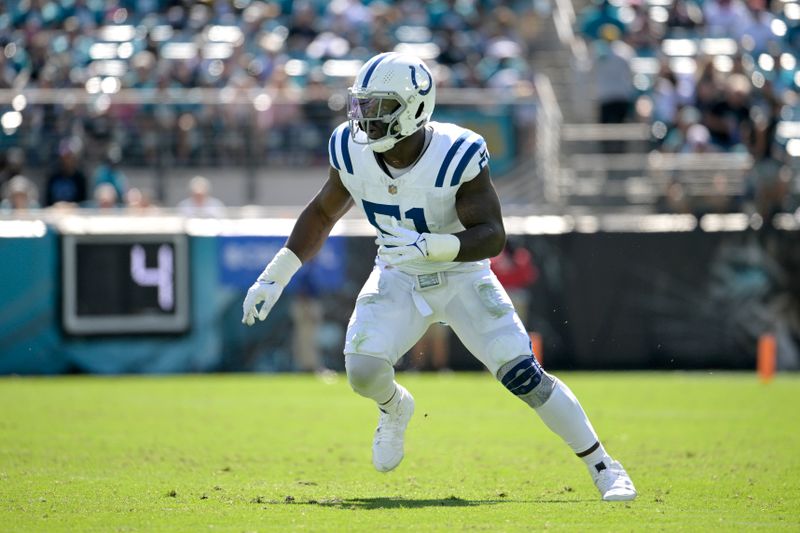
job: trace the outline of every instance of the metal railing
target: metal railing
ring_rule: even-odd
[[[138,175],[148,174],[155,185],[155,199],[165,200],[167,181],[176,170],[197,169],[197,173],[219,175],[233,172],[244,176],[247,190],[236,196],[263,202],[270,199],[258,198],[256,182],[264,177],[265,169],[300,169],[328,165],[328,136],[345,117],[346,91],[333,89],[312,92],[293,88],[279,90],[274,88],[252,89],[126,89],[104,92],[100,86],[94,93],[83,89],[63,89],[0,90],[0,156],[14,148],[24,155],[24,172],[41,185],[66,150],[77,154],[84,173],[90,177],[100,163],[116,153],[116,164]],[[529,158],[535,149],[533,145],[536,111],[539,104],[533,87],[520,86],[517,90],[443,89],[438,91],[434,120],[457,123],[483,134],[490,148],[493,171],[498,178],[518,164],[520,157]]]
[[[562,204],[562,193],[559,184],[561,180],[561,168],[560,164],[562,129],[563,117],[555,94],[548,78],[540,75],[537,79],[537,86],[540,103],[539,111],[537,116],[536,157],[536,164],[537,174],[541,177],[542,187],[542,196],[548,204],[557,205]]]
[[[683,193],[690,197],[723,197],[736,198],[744,195],[747,185],[747,176],[753,164],[752,157],[746,153],[665,153],[657,151],[652,142],[649,124],[564,124],[561,130],[562,154],[562,171],[558,190],[564,204],[615,205],[654,206],[660,198],[664,197],[672,184],[679,184]]]

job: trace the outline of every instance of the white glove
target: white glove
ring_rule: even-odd
[[[284,286],[273,280],[263,280],[258,279],[249,289],[243,303],[243,316],[242,323],[251,326],[255,323],[256,316],[261,321],[265,320],[271,310],[283,291]],[[263,302],[259,310],[258,305]]]
[[[300,260],[290,249],[283,247],[275,256],[255,282],[249,289],[243,303],[243,316],[242,323],[252,327],[256,319],[264,321],[294,274],[302,265]],[[259,310],[258,304],[262,304]]]
[[[384,230],[389,234],[377,237],[376,242],[379,246],[378,253],[382,260],[393,267],[416,261],[448,262],[454,260],[460,249],[460,241],[458,237],[448,234],[419,233],[401,226],[397,223],[396,219],[392,219],[391,227]]]

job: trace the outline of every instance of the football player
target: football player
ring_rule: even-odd
[[[383,53],[365,62],[349,91],[347,120],[334,130],[328,145],[330,165],[328,180],[300,215],[287,241],[249,290],[243,304],[243,324],[264,320],[294,273],[317,253],[334,225],[355,204],[375,228],[378,246],[374,269],[358,295],[348,327],[344,351],[348,380],[354,391],[376,402],[380,415],[371,451],[375,468],[383,473],[395,469],[404,457],[404,434],[414,411],[414,400],[409,391],[395,381],[394,365],[435,321],[447,323],[463,343],[507,389],[529,405],[542,419],[585,463],[603,500],[632,500],[637,492],[623,466],[608,455],[577,399],[563,381],[544,371],[534,358],[528,336],[507,295],[490,269],[488,259],[500,253],[506,240],[499,201],[490,177],[487,146],[481,135],[456,125],[431,121],[436,91],[432,73],[420,59],[406,54]]]

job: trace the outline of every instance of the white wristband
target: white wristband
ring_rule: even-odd
[[[450,234],[430,234],[425,234],[425,238],[427,247],[427,257],[429,261],[440,262],[449,262],[454,260],[460,251],[460,240],[457,236]]]
[[[274,281],[280,284],[284,287],[288,284],[291,278],[303,264],[300,260],[290,249],[283,247],[273,258],[258,278],[259,281]]]

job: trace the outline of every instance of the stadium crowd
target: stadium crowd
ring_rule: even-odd
[[[61,200],[91,203],[97,181],[89,180],[122,159],[123,164],[169,167],[176,165],[225,166],[250,158],[258,163],[317,163],[326,161],[324,146],[334,123],[340,121],[345,103],[339,90],[347,85],[360,64],[374,53],[394,49],[412,52],[435,65],[438,87],[504,87],[532,78],[528,56],[538,23],[533,3],[486,0],[424,2],[405,0],[396,2],[344,0],[327,1],[189,0],[25,0],[0,3],[0,89],[12,89],[22,94],[31,89],[81,90],[95,97],[78,103],[53,92],[46,103],[30,103],[18,98],[3,105],[3,177],[23,158],[23,166],[47,174],[52,179],[39,181],[45,189],[40,199],[45,206]],[[144,97],[142,103],[116,103],[103,96],[137,88]],[[183,91],[220,90],[220,101],[194,100]],[[263,90],[284,98],[236,99],[245,90]],[[68,181],[52,178],[67,167]],[[116,185],[118,201],[126,194]]]
[[[764,0],[682,0],[620,3],[600,0],[584,10],[579,25],[581,34],[591,43],[597,72],[598,120],[605,123],[645,121],[650,124],[655,148],[661,152],[698,154],[731,152],[748,153],[753,161],[743,197],[733,198],[705,208],[724,211],[738,209],[743,201],[755,201],[759,212],[767,216],[785,207],[790,198],[791,158],[800,156],[800,147],[780,124],[800,121],[800,71],[797,60],[800,49],[800,3]],[[692,211],[679,180],[674,180],[669,186],[665,200],[670,211]],[[720,172],[714,185],[724,190],[726,176]]]
[[[222,0],[6,0],[0,4],[0,87],[8,95],[0,106],[0,190],[5,206],[74,202],[83,205],[104,205],[112,191],[95,192],[103,182],[115,189],[117,205],[124,205],[128,193],[119,165],[166,169],[177,166],[222,167],[243,163],[300,165],[326,162],[325,140],[346,106],[341,93],[363,60],[380,51],[395,49],[415,53],[434,66],[438,87],[507,88],[533,79],[532,55],[549,2],[482,0],[395,1],[367,0],[302,1]],[[797,57],[800,50],[800,3],[774,0],[649,0],[599,0],[582,10],[577,28],[592,46],[599,122],[645,121],[651,125],[655,149],[668,153],[741,152],[754,156],[747,192],[751,199],[767,188],[766,212],[787,201],[792,177],[791,158],[800,155],[800,140],[793,146],[779,124],[800,122]],[[669,211],[691,210],[677,180],[665,194]],[[109,95],[134,90],[141,101],[109,99]],[[741,197],[714,209],[738,209]],[[132,197],[146,202],[151,193],[135,191]],[[264,91],[254,101],[250,91]],[[29,179],[10,181],[19,174]]]

